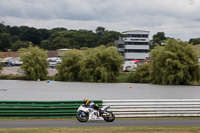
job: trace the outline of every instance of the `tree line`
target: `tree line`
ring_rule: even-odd
[[[13,26],[5,25],[2,23],[0,23],[0,51],[4,52],[10,50],[12,51],[16,51],[21,48],[27,48],[31,45],[32,46],[37,46],[45,50],[55,50],[63,48],[75,49],[79,49],[92,48],[97,47],[101,45],[110,46],[114,46],[114,43],[118,38],[122,34],[116,31],[109,31],[107,30],[103,27],[97,27],[95,32],[88,30],[83,29],[81,30],[68,30],[67,28],[61,27],[50,29],[51,30],[45,29],[38,29],[33,27],[23,26]],[[155,34],[150,42],[151,50],[157,44],[162,45],[166,40],[170,38],[171,37],[166,37],[164,32],[157,32],[159,33]],[[195,45],[200,44],[200,38],[191,38],[189,41],[190,44]]]
[[[152,60],[150,63],[145,64],[138,68],[137,69],[136,73],[132,75],[131,80],[137,82],[142,83],[146,82],[147,83],[161,84],[170,85],[183,85],[187,84],[196,83],[200,84],[200,67],[197,54],[194,49],[192,45],[187,42],[184,42],[178,39],[179,40],[172,39],[168,39],[168,40],[164,42],[163,46],[156,45],[152,51],[150,52]]]
[[[61,56],[62,60],[61,64],[56,64],[56,68],[59,72],[54,76],[55,80],[64,81],[73,81],[96,82],[113,82],[119,74],[122,65],[124,61],[124,60],[120,53],[118,52],[117,51],[116,47],[110,46],[111,47],[106,47],[102,45],[101,46],[94,48],[90,48],[85,51],[87,52],[81,53],[76,49],[71,50],[66,52]],[[47,69],[49,65],[49,64],[46,59],[47,57],[46,51],[45,51],[41,49],[37,46],[33,47],[34,46],[31,46],[27,48],[22,48],[19,50],[21,61],[23,61],[23,63],[20,67],[20,69],[26,77],[26,79],[31,80],[37,80],[39,79],[44,80],[46,76],[47,78],[48,73]]]
[[[166,36],[164,32],[159,32],[155,34],[154,34],[151,41],[149,42],[151,43],[153,47],[157,44],[159,45],[163,45],[165,42],[166,41],[169,39],[173,39],[175,38],[167,37]],[[197,45],[200,44],[200,38],[191,38],[188,43],[193,45]]]
[[[111,82],[122,81],[134,83],[149,83],[171,85],[182,85],[187,84],[196,83],[200,84],[200,67],[197,55],[192,45],[182,41],[173,39],[169,39],[161,46],[158,45],[150,52],[152,60],[148,63],[145,63],[141,66],[136,68],[136,71],[132,73],[127,73],[123,79],[119,80],[120,76],[123,76],[124,74],[120,72],[124,60],[120,53],[118,53],[116,47],[111,46],[106,48],[104,45],[93,48],[88,48],[83,54],[78,50],[74,49],[64,53],[61,57],[62,58],[62,62],[56,66],[58,72],[54,77],[55,80],[62,81],[73,81],[96,82]],[[47,61],[47,55],[45,50],[41,49],[37,46],[31,46],[27,48],[22,48],[18,51],[20,54],[21,60],[23,63],[20,67],[20,69],[28,80],[46,79],[48,73],[47,69],[49,65]],[[0,72],[2,68],[0,64]]]
[[[88,30],[83,29],[79,30],[69,30],[66,28],[61,27],[50,29],[51,30],[45,29],[37,29],[33,27],[23,26],[11,26],[0,23],[0,51],[5,52],[3,51],[7,51],[11,49],[11,51],[16,51],[21,48],[27,48],[31,45],[32,46],[37,46],[45,50],[56,50],[61,48],[78,49],[90,48],[97,47],[101,45],[110,46],[114,46],[114,41],[118,39],[120,35],[120,33],[115,31],[109,31],[107,30],[103,27],[97,27],[95,32]]]
[[[76,50],[72,50],[62,55],[62,63],[57,66],[58,73],[55,77],[56,80],[67,81],[108,82],[114,82],[119,75],[120,69],[124,61],[121,56],[117,51],[116,47],[112,47],[120,35],[120,33],[113,31],[106,31],[104,27],[97,27],[96,32],[84,30],[68,30],[64,28],[55,28],[50,30],[44,29],[38,29],[31,27],[24,26],[16,27],[5,26],[4,24],[0,24],[0,51],[6,51],[9,49],[20,52],[20,56],[23,62],[21,69],[26,76],[26,78],[30,80],[45,79],[48,73],[46,70],[48,67],[48,63],[46,60],[47,56],[44,50],[55,50],[60,48],[81,49],[87,49],[84,54],[80,53]],[[150,63],[144,64],[136,69],[136,72],[128,74],[127,81],[130,82],[164,84],[189,84],[192,82],[199,82],[200,76],[200,66],[198,62],[198,57],[191,45],[199,44],[199,39],[190,39],[189,43],[173,39],[166,37],[164,32],[159,32],[153,36],[153,40],[151,40],[152,48],[151,52],[150,52],[152,60]],[[2,65],[0,65],[0,70],[2,70]]]

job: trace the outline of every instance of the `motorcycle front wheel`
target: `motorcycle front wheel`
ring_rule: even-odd
[[[86,113],[82,111],[79,111],[76,116],[77,120],[81,122],[87,122],[89,118],[89,115]]]
[[[113,122],[115,120],[115,116],[112,112],[108,112],[107,111],[108,115],[106,115],[103,117],[106,122]]]

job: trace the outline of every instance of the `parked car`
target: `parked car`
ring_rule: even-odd
[[[12,67],[13,65],[11,61],[0,61],[1,65],[2,63],[4,67]]]
[[[55,68],[55,67],[57,63],[58,62],[50,62],[50,63],[49,67],[54,68]]]
[[[135,69],[138,65],[137,66],[137,62],[133,61],[125,61],[125,63],[123,65],[123,72],[128,72],[137,70]]]

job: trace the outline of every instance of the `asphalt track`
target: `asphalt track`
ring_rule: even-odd
[[[116,120],[113,122],[106,122],[102,120],[94,121],[89,121],[85,123],[78,122],[77,120],[34,120],[18,121],[12,120],[14,121],[0,121],[0,128],[38,128],[57,127],[106,127],[125,126],[200,126],[200,119],[134,119],[130,119],[128,120]]]

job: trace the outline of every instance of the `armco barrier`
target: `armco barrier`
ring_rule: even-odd
[[[111,105],[111,106],[108,110],[108,111],[112,111],[116,116],[117,117],[153,117],[176,116],[200,116],[200,99],[148,99],[144,99],[142,100],[102,100],[104,101],[98,100],[92,100],[100,106],[107,105]],[[0,118],[18,117],[21,118],[25,117],[26,118],[37,117],[35,118],[48,117],[75,117],[77,112],[78,107],[84,102],[80,101],[0,101]]]
[[[111,105],[111,106],[108,110],[108,111],[112,111],[116,116],[117,117],[156,117],[175,116],[200,116],[200,99],[154,99],[146,100],[142,99],[144,100],[103,100],[103,105]]]
[[[0,118],[7,118],[11,117],[28,118],[37,117],[35,118],[46,117],[75,117],[77,112],[78,107],[82,104],[83,104],[83,101],[0,101]],[[100,100],[92,100],[100,106],[102,105],[102,101]]]

